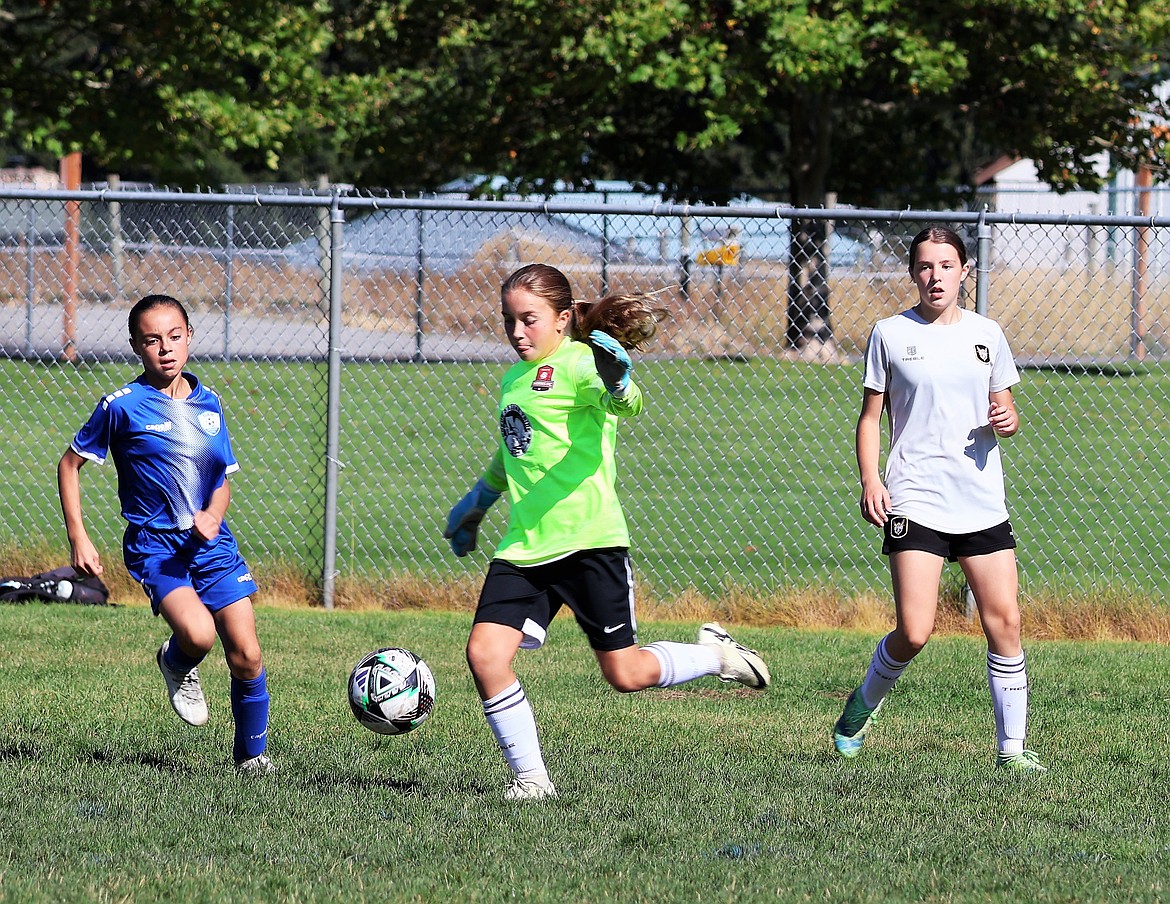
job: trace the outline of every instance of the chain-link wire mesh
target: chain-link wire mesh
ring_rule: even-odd
[[[980,272],[968,279],[966,302],[1001,322],[1024,373],[1016,395],[1025,428],[1004,445],[1010,507],[1018,538],[1025,593],[1106,588],[1141,594],[1170,590],[1170,494],[1160,446],[1170,402],[1166,372],[1167,222],[1120,217],[1032,218],[959,212],[803,211],[753,204],[699,208],[629,201],[472,202],[460,197],[394,199],[337,191],[315,195],[185,195],[146,191],[39,192],[0,192],[0,408],[7,423],[3,542],[66,550],[55,489],[55,462],[99,399],[139,373],[127,340],[126,313],[141,295],[164,291],[185,302],[196,331],[190,368],[222,395],[241,471],[233,480],[232,525],[258,577],[283,568],[330,580],[376,580],[397,574],[442,578],[479,573],[504,527],[506,503],[489,512],[475,556],[456,561],[441,536],[446,512],[483,471],[495,440],[494,412],[500,377],[514,356],[501,331],[499,285],[524,262],[545,261],[563,269],[581,299],[627,291],[655,291],[672,313],[650,352],[637,356],[634,374],[647,396],[646,412],[620,430],[619,478],[640,580],[659,594],[815,587],[884,593],[888,580],[878,532],[860,519],[852,435],[861,398],[861,358],[872,323],[915,303],[905,261],[909,239],[927,222],[945,222],[963,231]],[[86,468],[82,480],[87,523],[109,562],[117,558],[121,529],[112,468]],[[330,461],[327,424],[336,417],[336,461]],[[337,368],[339,393],[329,398],[330,366]]]

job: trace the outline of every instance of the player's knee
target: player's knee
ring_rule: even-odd
[[[258,643],[235,648],[226,655],[229,671],[234,678],[245,680],[252,680],[258,677],[263,669],[263,662],[260,648]]]
[[[210,623],[206,624],[199,623],[188,625],[173,626],[172,630],[179,643],[180,648],[186,653],[194,658],[201,660],[211,651],[216,639],[216,634],[214,625]]]
[[[1008,612],[991,614],[982,616],[985,634],[1000,647],[1019,647],[1021,636],[1021,620],[1018,610],[1013,613]]]
[[[920,627],[908,630],[903,629],[903,648],[897,658],[903,661],[908,661],[918,655],[927,644],[932,634],[932,627]]]
[[[622,675],[620,676],[606,676],[608,682],[613,689],[621,693],[632,693],[640,691],[649,686],[639,681],[633,680],[628,676]]]
[[[620,665],[603,666],[602,671],[603,676],[612,688],[621,693],[633,693],[646,689],[654,684],[656,677],[647,673],[644,669],[635,668],[624,663]]]
[[[473,677],[480,679],[488,677],[504,669],[509,668],[510,658],[495,644],[473,637],[468,642],[465,653],[467,662]]]

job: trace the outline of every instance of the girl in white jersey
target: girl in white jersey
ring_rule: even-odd
[[[478,527],[488,508],[507,490],[510,502],[509,524],[484,581],[466,653],[487,721],[514,775],[505,797],[511,800],[539,799],[557,795],[545,767],[532,708],[512,667],[518,650],[540,648],[556,611],[567,605],[585,632],[606,680],[622,693],[669,686],[711,675],[763,690],[771,678],[759,654],[736,643],[717,623],[702,625],[695,645],[661,641],[640,647],[637,643],[628,531],[616,493],[615,445],[618,419],[638,415],[644,406],[641,390],[630,378],[631,362],[627,351],[649,340],[662,313],[643,295],[611,296],[594,305],[574,302],[567,278],[553,267],[534,263],[511,274],[502,286],[502,314],[507,337],[521,360],[504,374],[498,411],[499,433],[487,471],[449,514],[445,535],[458,557],[475,550]]]
[[[1002,330],[993,321],[959,307],[960,288],[970,268],[963,240],[949,228],[931,227],[920,232],[910,244],[909,271],[920,298],[913,308],[876,324],[867,345],[863,401],[856,431],[856,453],[862,488],[860,507],[864,519],[884,529],[883,553],[889,556],[897,626],[878,643],[863,683],[851,693],[834,728],[834,748],[844,757],[856,757],[878,710],[900,675],[928,641],[933,630],[944,560],[958,561],[975,598],[988,646],[987,670],[999,747],[997,766],[1023,772],[1046,772],[1034,752],[1025,749],[1028,685],[1021,640],[1015,543],[1005,503],[1004,480],[997,438],[1015,435],[1020,425],[1010,388],[1020,379]],[[889,416],[891,442],[884,484],[879,468],[881,413]]]
[[[225,519],[231,495],[226,475],[238,470],[218,396],[185,370],[192,331],[184,306],[168,295],[149,295],[135,304],[128,317],[131,346],[142,362],[143,371],[137,379],[102,399],[63,455],[58,466],[58,484],[74,569],[86,574],[101,575],[104,566],[83,522],[79,473],[86,461],[104,463],[108,449],[116,464],[122,513],[127,522],[122,554],[129,574],[144,587],[155,615],[161,615],[173,632],[155,654],[173,708],[184,721],[199,727],[210,719],[197,667],[220,636],[231,677],[230,694],[235,730],[232,758],[241,774],[268,774],[276,769],[266,755],[269,696],[250,596],[257,588]]]

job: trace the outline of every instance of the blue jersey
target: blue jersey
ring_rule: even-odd
[[[103,398],[70,445],[74,451],[87,460],[104,464],[108,449],[114,458],[123,517],[132,524],[159,530],[191,529],[196,513],[207,508],[214,491],[239,467],[232,450],[219,396],[191,375],[183,373],[193,388],[188,398],[176,400],[148,384],[143,376]]]

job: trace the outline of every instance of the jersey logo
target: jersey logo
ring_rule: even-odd
[[[220,432],[221,426],[221,420],[219,414],[213,411],[199,413],[198,420],[199,427],[210,436],[215,436]]]
[[[987,345],[976,344],[974,348],[976,357],[981,363],[988,364],[990,363],[990,351]]]
[[[173,421],[167,420],[157,424],[147,424],[143,426],[146,431],[157,432],[168,432],[172,430],[173,426]]]
[[[514,457],[521,457],[528,451],[532,440],[532,429],[530,421],[518,405],[511,404],[504,409],[500,417],[500,431],[507,451]]]
[[[554,369],[552,365],[545,364],[540,366],[537,371],[534,381],[531,385],[531,390],[539,392],[547,392],[553,387],[554,383],[553,377]]]

